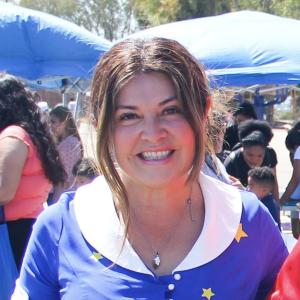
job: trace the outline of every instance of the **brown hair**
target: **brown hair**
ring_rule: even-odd
[[[151,72],[159,72],[164,74],[171,80],[175,87],[178,99],[182,102],[187,121],[188,121],[195,135],[195,153],[190,174],[188,180],[196,178],[199,174],[204,157],[206,138],[205,123],[208,104],[209,89],[206,75],[202,66],[184,47],[177,42],[173,40],[161,38],[154,38],[152,39],[127,39],[113,46],[101,59],[96,66],[92,86],[92,100],[93,112],[98,124],[97,154],[99,163],[100,171],[105,177],[110,187],[122,210],[125,214],[124,219],[127,224],[128,218],[128,201],[125,188],[119,175],[115,167],[110,151],[112,141],[113,123],[116,104],[116,98],[121,89],[133,78],[139,74]]]

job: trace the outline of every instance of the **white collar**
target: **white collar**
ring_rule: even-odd
[[[73,203],[75,215],[81,231],[86,240],[102,255],[122,267],[138,272],[153,275],[149,269],[143,263],[128,241],[126,240],[122,250],[123,236],[123,230],[116,213],[110,189],[102,175],[96,179],[90,184],[79,189],[76,193]],[[199,177],[199,182],[203,193],[205,204],[205,219],[202,231],[198,239],[189,253],[181,263],[177,266],[173,272],[186,270],[200,266],[209,262],[217,257],[228,248],[235,237],[241,219],[242,209],[241,195],[238,189],[201,173]]]

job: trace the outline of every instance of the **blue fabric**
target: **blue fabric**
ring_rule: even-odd
[[[297,37],[300,31],[300,21],[256,11],[239,11],[216,16],[194,19],[171,23],[155,27],[136,33],[133,37],[149,37],[156,36],[174,39],[182,44],[203,63],[211,79],[211,84],[221,86],[241,86],[259,84],[296,84],[300,82],[300,41]]]
[[[32,10],[6,3],[0,2],[0,38],[1,42],[0,53],[0,69],[16,76],[31,80],[43,79],[78,78],[90,78],[93,72],[93,68],[101,55],[109,49],[111,45],[110,42],[72,23],[57,17],[38,11]]]
[[[18,276],[16,265],[14,260],[11,248],[7,229],[7,225],[5,223],[0,225],[0,300],[9,300],[14,288],[15,281]]]
[[[258,201],[253,201],[253,197],[244,200],[241,223],[244,231],[249,235],[238,242],[234,239],[229,247],[219,256],[205,265],[173,274],[158,277],[129,270],[114,264],[106,258],[99,255],[96,259],[93,254],[94,249],[86,242],[81,233],[76,220],[72,206],[73,193],[65,193],[58,203],[48,208],[38,219],[35,225],[24,260],[23,266],[20,277],[20,285],[28,293],[31,300],[41,299],[46,300],[62,299],[66,300],[81,299],[177,299],[181,300],[192,299],[202,299],[202,294],[210,289],[216,295],[215,299],[234,299],[245,300],[254,299],[259,300],[264,298],[272,286],[279,268],[287,255],[287,251],[278,229],[264,206]],[[174,285],[175,289],[170,289],[170,284]]]
[[[261,202],[265,205],[272,216],[274,220],[278,225],[278,226],[281,231],[280,213],[280,207],[277,203],[272,194],[269,195],[261,199]]]

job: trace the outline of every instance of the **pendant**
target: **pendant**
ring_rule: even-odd
[[[155,257],[153,259],[153,268],[156,269],[160,266],[161,262],[161,260],[159,256],[159,253],[157,252]]]

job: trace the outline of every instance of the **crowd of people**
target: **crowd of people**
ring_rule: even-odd
[[[213,299],[296,299],[300,298],[299,285],[299,244],[289,256],[280,231],[280,205],[286,204],[295,205],[300,195],[300,126],[298,122],[288,133],[286,143],[294,170],[286,190],[280,198],[276,172],[277,154],[269,145],[273,136],[272,127],[265,121],[258,120],[251,102],[243,101],[230,112],[216,101],[209,86],[203,66],[178,42],[161,38],[124,40],[113,47],[101,58],[96,66],[91,89],[92,94],[91,105],[97,133],[97,164],[89,158],[84,157],[83,145],[71,110],[62,106],[55,107],[45,116],[21,81],[7,74],[0,74],[0,265],[4,279],[0,285],[0,298],[6,300],[13,292],[12,299]],[[299,237],[299,214],[292,214],[293,235]]]

